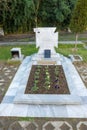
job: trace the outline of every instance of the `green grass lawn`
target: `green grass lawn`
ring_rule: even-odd
[[[73,50],[74,46],[74,44],[59,44],[58,48],[56,48],[56,50],[57,52],[62,54],[68,57],[69,54],[79,55],[78,54],[81,56],[82,56],[82,57],[85,63],[86,61],[87,63],[87,49],[84,48],[82,44],[79,44],[78,46],[78,50],[76,51]]]
[[[35,48],[37,47],[34,45],[14,45],[16,46],[12,45],[5,46],[7,45],[4,46],[0,46],[0,60],[6,60],[11,59],[11,54],[10,50],[14,47],[20,47],[22,51],[22,55],[23,54],[26,56],[30,55],[37,52],[39,50]],[[83,45],[78,45],[78,50],[77,51],[73,51],[74,45],[72,44],[59,44],[58,48],[56,48],[56,50],[57,52],[62,54],[66,56],[68,56],[70,54],[77,54],[81,55],[85,63],[86,61],[87,63],[87,49],[84,49]]]
[[[37,47],[34,45],[11,45],[5,46],[7,45],[3,46],[0,46],[0,60],[4,60],[11,59],[11,51],[10,50],[15,47],[20,47],[22,52],[22,54],[24,54],[26,56],[30,55],[37,52],[39,50],[35,48]]]

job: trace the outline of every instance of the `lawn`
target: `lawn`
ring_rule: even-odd
[[[78,46],[78,50],[76,51],[73,50],[74,46],[74,44],[59,44],[58,48],[56,48],[56,52],[63,54],[63,55],[68,57],[69,54],[79,55],[78,54],[81,56],[82,56],[84,62],[87,62],[87,49],[84,48],[82,44],[79,44]]]
[[[15,47],[20,47],[22,52],[22,54],[24,54],[26,56],[30,55],[37,52],[39,50],[35,48],[37,47],[34,45],[7,45],[9,46],[3,45],[5,46],[0,46],[0,60],[4,60],[11,59],[11,54],[10,50]]]
[[[3,45],[5,46],[0,46],[0,60],[7,60],[11,58],[11,54],[10,49],[14,47],[20,47],[22,51],[22,55],[23,54],[26,56],[30,55],[37,52],[39,50],[35,48],[37,47],[34,45],[14,45],[16,46],[12,45],[7,45],[9,46]],[[86,61],[87,63],[87,49],[84,48],[82,44],[80,45],[78,45],[78,50],[77,51],[73,51],[74,45],[72,44],[59,44],[58,48],[56,48],[56,51],[66,56],[68,56],[70,54],[77,54],[81,55],[85,63]]]

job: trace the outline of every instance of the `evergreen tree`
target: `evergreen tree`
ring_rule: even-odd
[[[69,9],[69,12],[64,19],[61,25],[63,29],[64,28],[69,29],[69,26],[72,13],[77,0],[66,0],[66,3]]]
[[[54,9],[56,18],[56,23],[58,28],[62,27],[62,24],[71,12],[70,8],[68,4],[69,3],[65,1],[67,0],[54,0],[55,4],[55,11]],[[63,29],[65,26],[67,25],[63,26]],[[65,24],[66,24],[66,23],[65,22]]]
[[[46,26],[48,27],[52,26],[56,26],[58,29],[63,27],[63,29],[68,27],[71,15],[75,2],[72,2],[77,0],[0,0],[0,26],[2,26],[4,30],[5,34],[8,33],[12,33],[17,32],[21,33],[22,32],[27,32],[33,30],[34,27],[38,26],[42,26],[42,27]]]
[[[35,15],[34,21],[35,19],[36,28],[38,25],[37,26],[38,22],[38,17],[39,9],[41,1],[42,0],[32,0],[32,6],[33,4],[32,8],[33,6],[34,17]]]
[[[87,26],[87,0],[78,0],[74,10],[73,13],[71,21],[70,26],[71,31],[76,34],[76,41],[75,48],[77,48],[77,46],[78,34],[86,30]]]
[[[39,18],[39,26],[47,26],[45,27],[56,26],[54,25],[56,20],[55,17],[54,8],[55,10],[55,5],[53,1],[54,0],[49,1],[51,0],[42,0],[41,5],[39,11],[39,16],[38,14]]]
[[[41,0],[41,2],[38,13],[38,25],[41,26],[45,26],[49,27],[51,26],[55,26],[59,29],[62,29],[63,27],[63,29],[68,27],[69,25],[72,11],[77,0],[61,0],[63,1],[59,0],[50,0],[52,1],[48,0]]]
[[[26,32],[30,30],[35,26],[31,25],[34,23],[32,19],[33,15],[32,3],[30,2],[33,0],[1,0],[0,3],[0,24],[3,28],[5,32],[6,33],[21,32]]]

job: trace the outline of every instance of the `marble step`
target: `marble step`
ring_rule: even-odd
[[[38,104],[53,105],[77,105],[82,104],[82,101],[80,97],[75,95],[55,95],[47,94],[49,95],[43,94],[44,95],[40,94],[24,94],[22,95],[16,95],[15,100],[14,98],[14,103],[17,104]]]

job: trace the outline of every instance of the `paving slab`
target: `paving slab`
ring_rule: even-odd
[[[66,110],[66,105],[56,106],[58,105],[29,105],[28,111],[28,115],[26,116],[31,117],[37,117],[38,114],[38,117],[68,117],[67,108]]]
[[[14,105],[12,104],[11,104],[4,103],[0,104],[0,114],[1,118],[3,116],[7,117],[5,116],[10,116],[13,108],[14,108]]]
[[[73,105],[67,105],[69,106],[65,106],[67,107],[68,117],[73,117],[71,118],[75,117],[80,118],[84,117],[85,118],[86,117],[85,112],[87,111],[84,110],[83,109],[82,105],[75,106]],[[85,109],[87,110],[87,108]]]
[[[16,96],[5,96],[2,102],[3,103],[12,103],[15,97]]]
[[[10,117],[11,116],[15,116],[16,115],[18,117],[27,117],[28,109],[28,105],[23,105],[19,104],[21,105],[14,105],[13,109],[12,109]]]

